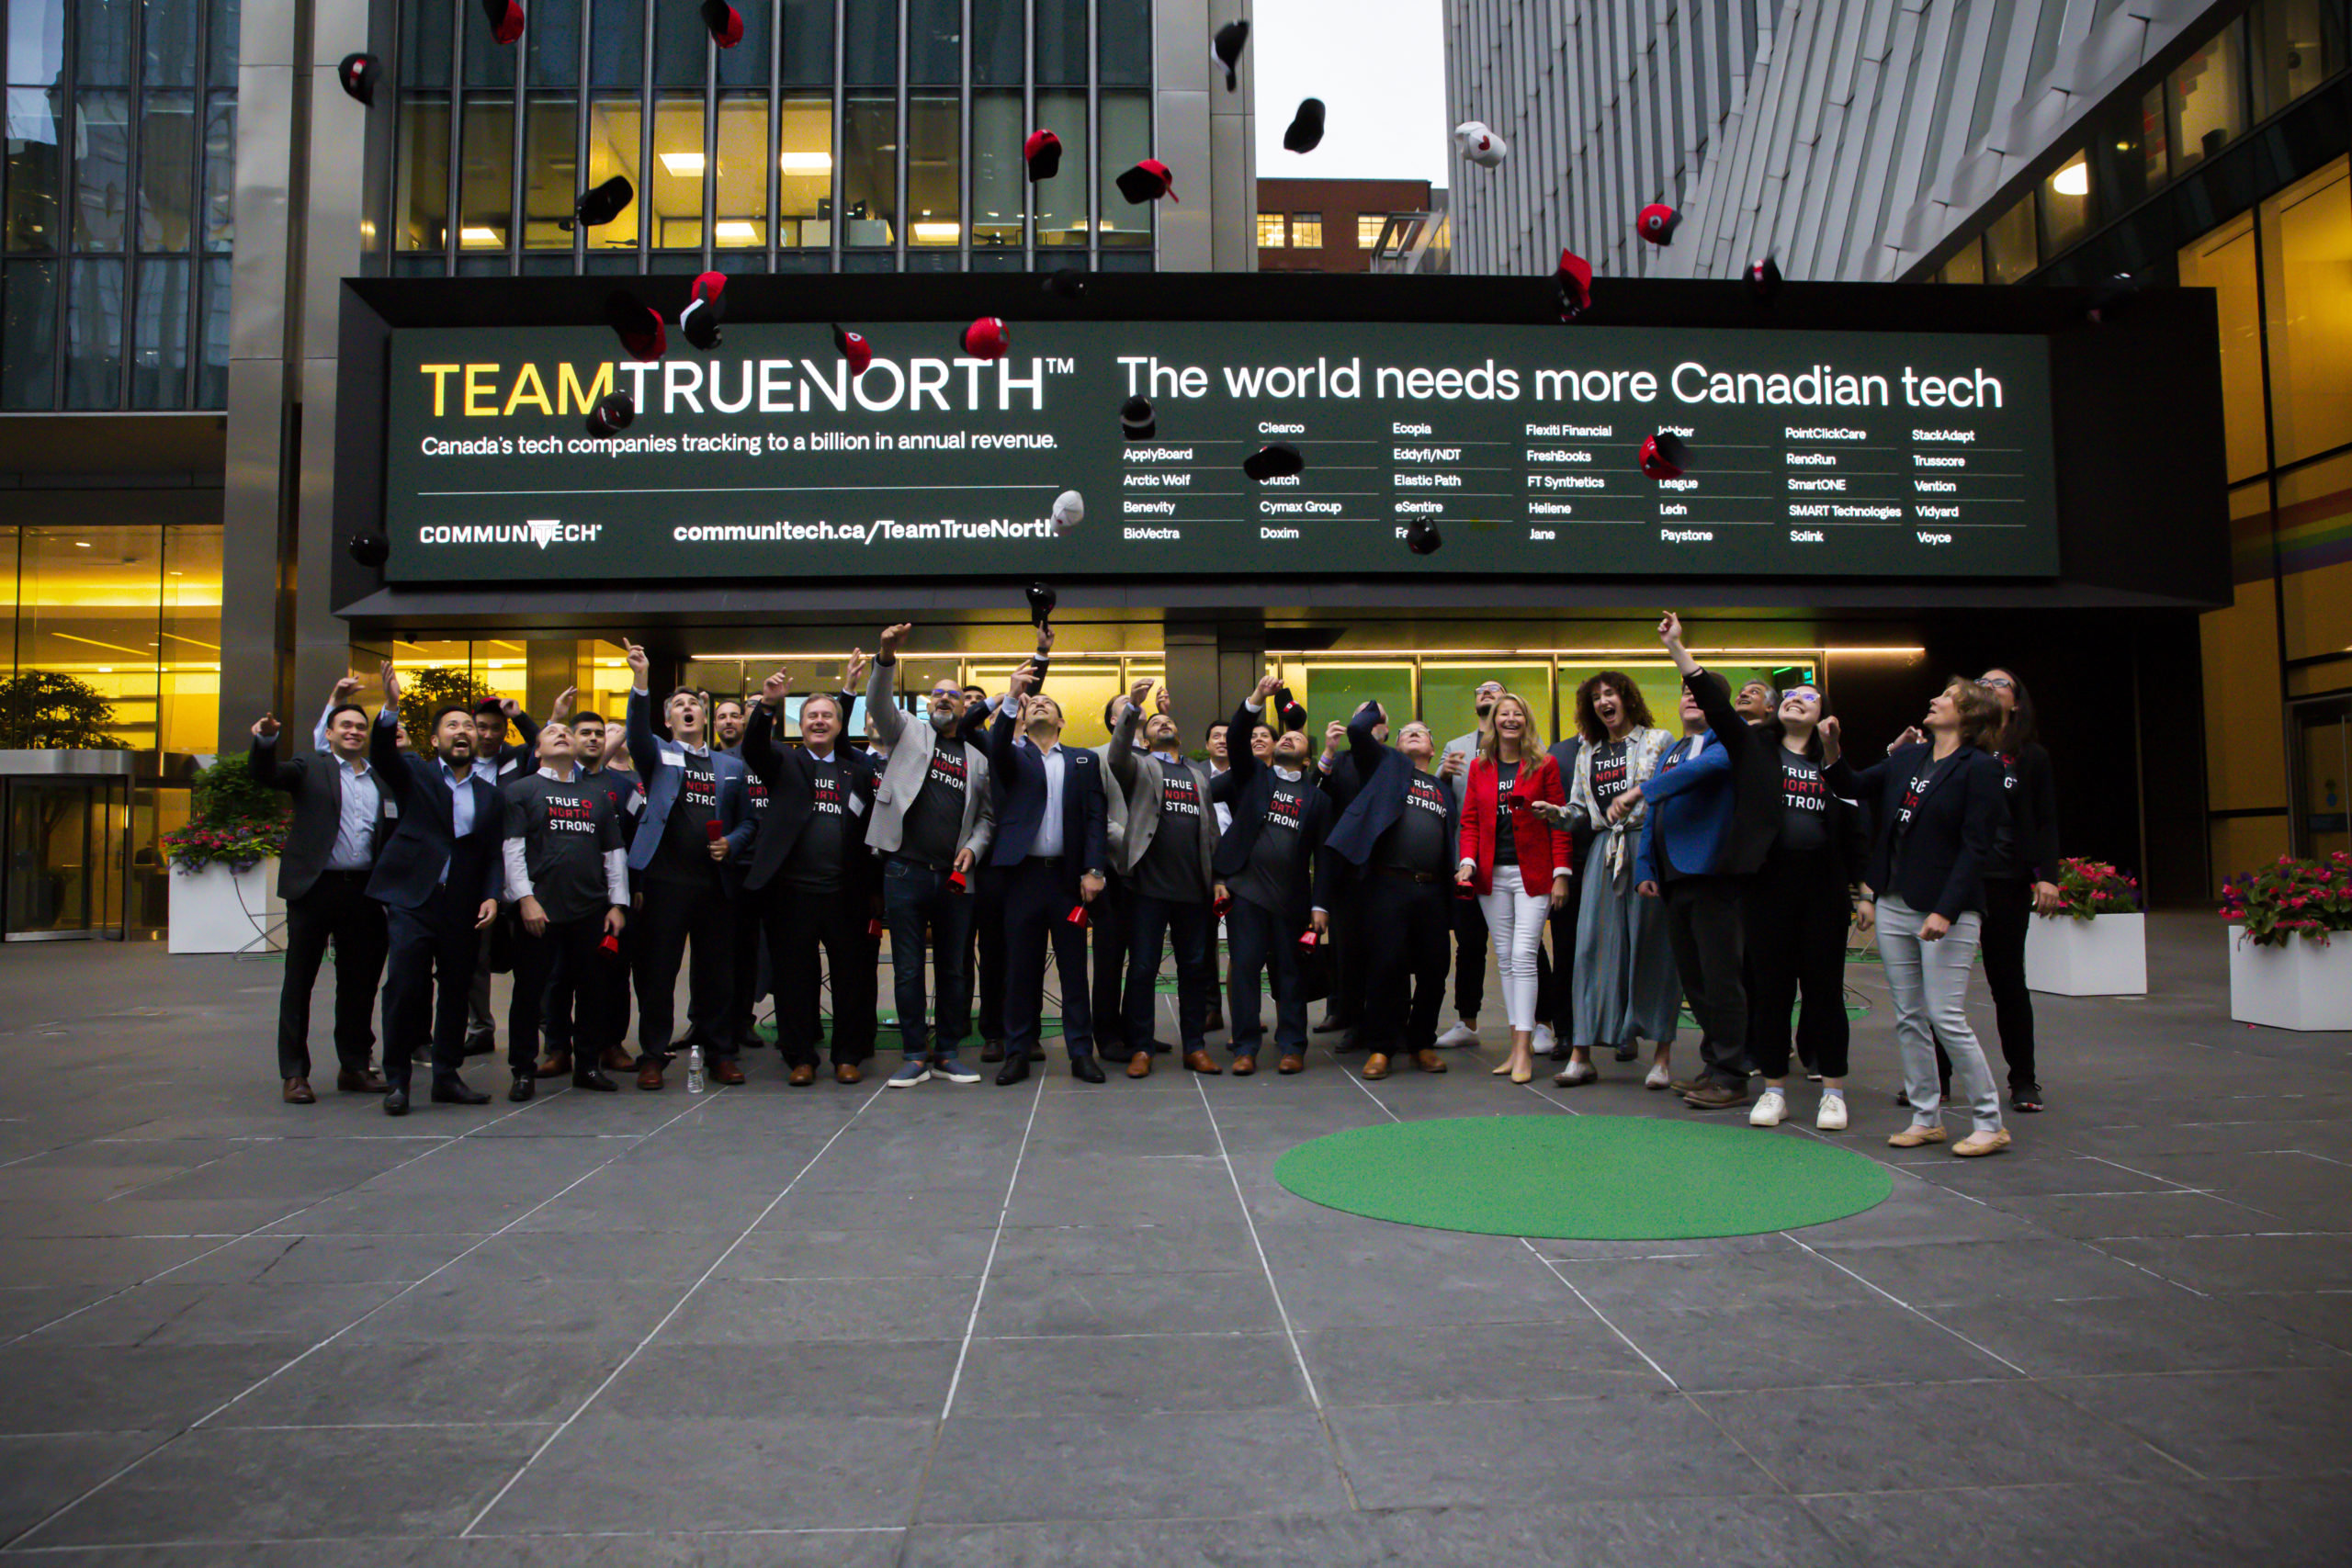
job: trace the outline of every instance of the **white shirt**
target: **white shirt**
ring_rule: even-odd
[[[339,771],[339,817],[335,839],[328,862],[328,870],[356,871],[368,869],[372,863],[379,807],[379,787],[363,755],[353,760],[330,759]]]
[[[1058,856],[1064,852],[1063,792],[1068,763],[1063,748],[1057,743],[1050,750],[1041,750],[1046,781],[1046,795],[1043,814],[1031,851],[1032,855],[1045,857]]]
[[[452,792],[451,818],[453,838],[460,839],[470,833],[474,825],[474,797],[470,787],[471,773],[460,776],[445,759],[435,758],[441,782]],[[438,881],[446,886],[448,874],[448,863],[445,862]]]

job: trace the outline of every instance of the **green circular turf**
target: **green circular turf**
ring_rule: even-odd
[[[1295,1146],[1279,1158],[1273,1174],[1290,1192],[1329,1208],[1430,1228],[1511,1235],[1604,1240],[1667,1239],[1759,1234],[1821,1224],[1873,1207],[1891,1195],[1892,1179],[1883,1168],[1861,1155],[1800,1134],[1644,1117],[1528,1115],[1430,1120],[1380,1124],[1332,1134]]]

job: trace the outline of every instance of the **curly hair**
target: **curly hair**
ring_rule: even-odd
[[[1991,750],[2007,717],[1998,699],[1992,691],[1973,679],[1955,675],[1949,679],[1943,694],[1951,698],[1959,714],[1959,735],[1962,744],[1982,750]]]
[[[1622,671],[1605,671],[1588,678],[1577,689],[1576,699],[1577,729],[1588,744],[1598,745],[1607,742],[1609,730],[1599,719],[1594,710],[1594,698],[1604,683],[1616,691],[1622,706],[1634,728],[1654,728],[1654,721],[1639,688]]]

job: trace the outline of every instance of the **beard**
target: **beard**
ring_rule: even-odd
[[[929,715],[929,720],[935,732],[943,735],[952,731],[956,722],[956,715],[941,711],[934,711]]]

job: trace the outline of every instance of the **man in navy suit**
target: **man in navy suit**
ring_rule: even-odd
[[[474,715],[463,705],[444,705],[433,717],[430,761],[398,748],[400,682],[389,660],[380,671],[384,700],[369,738],[371,769],[386,792],[384,809],[396,822],[369,874],[367,892],[387,908],[389,974],[383,995],[387,1115],[408,1113],[412,1047],[430,1028],[433,1061],[431,1098],[435,1102],[482,1105],[490,1097],[469,1088],[458,1074],[465,1050],[468,994],[480,950],[479,933],[496,918],[503,876],[503,802],[493,779],[476,764]]]
[[[1004,1008],[1005,1052],[998,1085],[1017,1084],[1029,1075],[1029,1054],[1038,1041],[1046,952],[1050,944],[1060,978],[1064,1035],[1073,1077],[1093,1084],[1104,1081],[1093,1047],[1083,911],[1105,886],[1107,807],[1100,757],[1060,743],[1063,714],[1055,699],[1028,692],[1031,672],[1017,671],[989,728],[990,787],[996,791],[998,830],[989,862],[1004,879],[1007,982]]]
[[[1369,1055],[1363,1075],[1370,1080],[1388,1077],[1391,1056],[1407,1050],[1422,1072],[1443,1073],[1447,1066],[1434,1047],[1453,931],[1452,886],[1460,839],[1458,805],[1435,771],[1438,750],[1428,726],[1416,720],[1399,729],[1394,750],[1374,736],[1386,716],[1377,703],[1366,703],[1347,726],[1350,756],[1363,785],[1325,840],[1328,851],[1363,872],[1361,891],[1368,981],[1361,1033]]]

